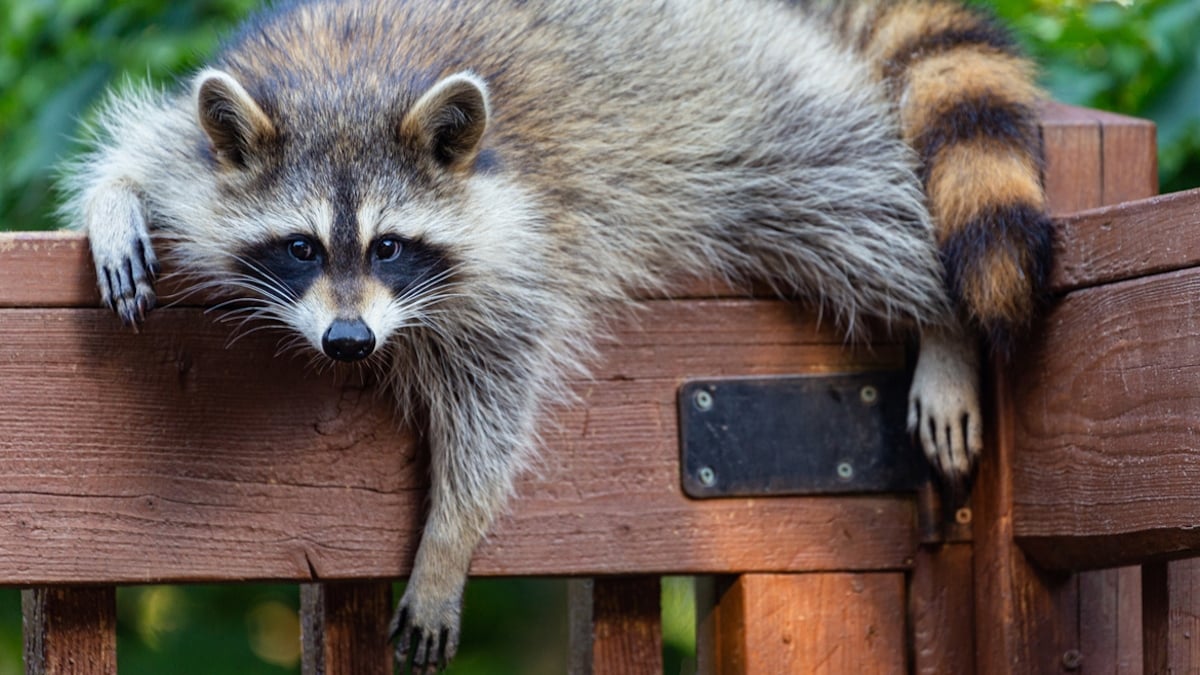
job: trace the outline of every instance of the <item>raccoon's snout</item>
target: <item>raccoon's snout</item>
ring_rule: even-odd
[[[361,319],[350,320],[336,319],[325,333],[322,340],[322,346],[326,355],[333,359],[341,361],[357,361],[365,358],[373,352],[375,344],[375,338],[372,331]]]

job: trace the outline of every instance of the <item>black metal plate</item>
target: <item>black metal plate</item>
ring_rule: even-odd
[[[864,492],[899,492],[915,490],[928,474],[924,459],[911,441],[905,427],[909,375],[901,370],[844,375],[710,380],[686,382],[679,391],[682,481],[685,493],[696,498],[731,496],[800,495]]]

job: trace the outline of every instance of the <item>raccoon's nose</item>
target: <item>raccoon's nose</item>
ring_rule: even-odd
[[[324,351],[330,358],[341,361],[354,361],[363,359],[371,354],[375,345],[375,339],[371,330],[361,319],[349,320],[336,319],[323,336],[322,344]]]

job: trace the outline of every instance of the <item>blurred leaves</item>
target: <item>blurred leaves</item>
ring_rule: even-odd
[[[106,87],[121,77],[165,81],[194,67],[215,48],[221,34],[258,3],[251,0],[207,0],[199,2],[171,3],[160,0],[14,0],[0,4],[0,222],[5,229],[43,229],[55,226],[51,214],[52,167],[72,150],[79,122]]]
[[[1123,2],[1075,0],[997,0],[975,4],[989,6],[1008,24],[1042,67],[1045,87],[1059,101],[1152,119],[1158,124],[1161,185],[1164,193],[1200,185],[1200,39],[1200,0],[1127,0]]]

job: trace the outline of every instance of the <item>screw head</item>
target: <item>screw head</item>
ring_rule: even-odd
[[[701,484],[706,487],[712,487],[716,482],[716,478],[714,470],[710,467],[704,466],[698,470],[697,475]]]
[[[955,522],[961,525],[966,525],[971,523],[973,519],[973,515],[972,510],[968,507],[961,507],[955,511]]]
[[[843,480],[848,480],[853,477],[854,471],[852,465],[848,462],[842,462],[838,464],[836,469],[838,477]]]
[[[707,411],[712,409],[714,403],[712,394],[705,390],[699,390],[694,395],[694,403],[697,409],[701,411]]]
[[[865,385],[860,390],[860,399],[863,404],[872,405],[878,400],[878,392],[877,388],[871,385]]]
[[[1082,666],[1083,656],[1079,650],[1075,649],[1069,649],[1062,656],[1062,664],[1065,669],[1071,671],[1078,670]]]

